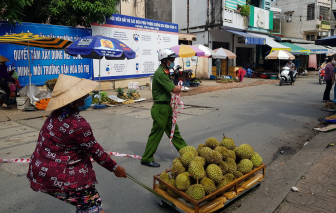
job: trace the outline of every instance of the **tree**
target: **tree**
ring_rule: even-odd
[[[20,23],[24,18],[25,15],[24,15],[23,11],[26,6],[30,6],[32,4],[33,0],[1,0],[0,3],[0,7],[2,10],[0,13],[0,20],[8,20],[9,23],[15,25],[15,23],[16,21]]]
[[[116,6],[119,2],[119,0],[19,0],[23,2],[32,1],[32,4],[27,4],[24,6],[23,13],[24,16],[14,17],[13,20],[17,20],[19,22],[45,23],[59,25],[63,25],[68,26],[75,27],[79,25],[86,27],[90,27],[93,22],[101,23],[105,23],[105,17],[110,17],[114,13],[118,13]],[[18,1],[16,0],[6,0],[9,1]]]

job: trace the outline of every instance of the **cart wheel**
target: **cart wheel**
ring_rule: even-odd
[[[161,208],[165,208],[169,205],[168,204],[160,199],[159,198],[158,203]]]
[[[279,85],[282,86],[282,79],[280,77]]]

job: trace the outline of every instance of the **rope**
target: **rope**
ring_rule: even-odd
[[[172,127],[171,131],[170,138],[169,138],[172,150],[174,152],[172,140],[174,135],[176,125],[177,117],[177,115],[181,112],[178,109],[178,105],[181,105],[181,110],[184,109],[184,104],[181,100],[180,102],[180,93],[175,93],[177,94],[173,94],[171,99],[171,103],[173,110]],[[180,86],[182,89],[183,82],[181,81],[179,81],[178,86]]]

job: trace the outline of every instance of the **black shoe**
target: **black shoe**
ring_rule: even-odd
[[[141,160],[141,165],[144,165],[150,167],[160,167],[160,164],[157,163],[153,161],[151,162],[142,162]]]

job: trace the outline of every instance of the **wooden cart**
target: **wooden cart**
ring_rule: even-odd
[[[215,205],[214,199],[218,197],[218,196],[222,197],[224,193],[233,187],[236,194],[235,198],[229,199],[224,199],[222,203],[222,207],[235,200],[255,187],[259,185],[261,181],[265,176],[265,165],[263,164],[249,173],[230,183],[223,188],[219,189],[203,198],[197,201],[192,198],[182,191],[179,190],[168,183],[160,179],[159,174],[154,176],[153,189],[167,199],[166,200],[158,198],[159,203],[161,206],[164,202],[167,203],[167,200],[170,201],[170,205],[172,203],[177,204],[173,207],[180,212],[192,212],[190,211],[186,211],[178,207],[177,199],[173,198],[168,195],[162,190],[159,187],[158,182],[167,186],[171,190],[178,194],[185,200],[190,202],[193,206],[193,212],[197,213],[202,212],[213,212],[211,211],[207,211],[205,207],[209,204],[211,205]],[[261,172],[262,169],[262,178],[258,181],[253,184],[243,191],[238,191],[240,183]],[[167,170],[168,174],[171,170]],[[181,202],[181,200],[178,201]],[[183,201],[187,205],[187,204]]]

